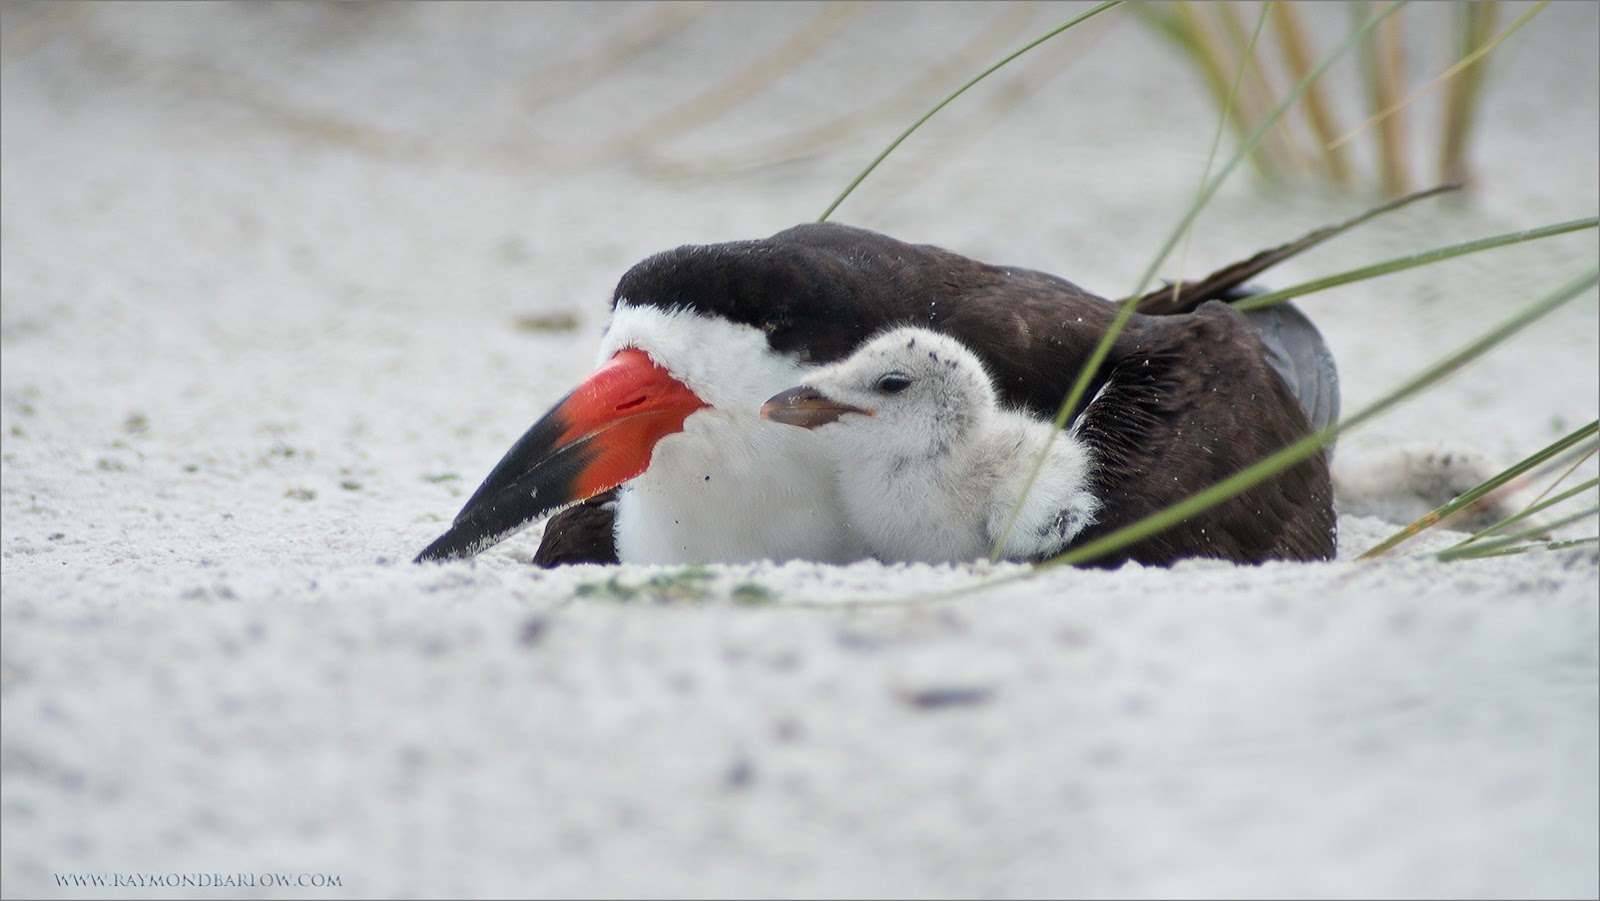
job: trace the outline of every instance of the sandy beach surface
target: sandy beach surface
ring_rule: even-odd
[[[1594,547],[1448,564],[1428,555],[1456,539],[1433,533],[1374,563],[1353,560],[1428,504],[1580,427],[1600,410],[1600,306],[1592,289],[1419,397],[1340,439],[1336,464],[1342,547],[1336,563],[1245,568],[1205,561],[1116,571],[786,562],[684,568],[532,568],[537,527],[466,563],[411,565],[514,439],[591,367],[615,280],[638,259],[677,245],[759,237],[815,217],[889,139],[962,80],[1084,6],[1073,4],[3,4],[0,520],[0,893],[7,897],[840,896],[1593,897],[1600,892],[1600,560]],[[1119,8],[1052,42],[948,107],[843,204],[833,218],[992,261],[1052,270],[1111,298],[1128,294],[1195,194],[1217,122],[1201,83],[1168,46]],[[1401,210],[1267,274],[1280,287],[1411,251],[1589,216],[1600,208],[1600,4],[1552,4],[1493,53],[1468,194]],[[1597,262],[1591,229],[1318,294],[1300,302],[1334,347],[1351,413]],[[1235,173],[1159,276],[1197,275],[1375,204],[1370,141],[1355,141],[1353,186]],[[1448,5],[1408,10],[1418,87],[1449,65]],[[1418,187],[1432,176],[1439,91],[1411,117]],[[1354,62],[1328,73],[1346,130],[1364,118]],[[1312,16],[1325,49],[1350,23],[1342,3]],[[1531,7],[1508,4],[1500,29]]]

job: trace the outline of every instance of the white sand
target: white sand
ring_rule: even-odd
[[[676,244],[761,236],[814,217],[874,152],[933,99],[1070,8],[882,5],[847,14],[817,6],[3,6],[3,548],[0,890],[7,897],[610,895],[1596,896],[1600,560],[1593,549],[1450,565],[1414,553],[1448,541],[1433,536],[1375,565],[1348,559],[1395,528],[1372,515],[1397,498],[1391,453],[1414,442],[1507,463],[1594,417],[1600,405],[1599,315],[1592,291],[1427,394],[1340,442],[1343,560],[1332,565],[1052,571],[789,564],[711,568],[702,581],[669,570],[529,567],[536,530],[462,565],[411,566],[509,444],[590,366],[611,286],[631,263]],[[950,108],[847,202],[836,218],[990,259],[1051,269],[1112,297],[1126,294],[1192,194],[1213,130],[1211,106],[1167,48],[1115,11]],[[1496,52],[1471,198],[1397,213],[1269,275],[1277,286],[1415,249],[1596,214],[1600,6],[1556,3]],[[1307,298],[1342,364],[1347,413],[1595,262],[1592,230]],[[1373,194],[1262,184],[1241,170],[1164,276],[1201,272],[1364,208]],[[61,888],[60,878],[259,874],[334,875],[338,887]],[[822,48],[749,97],[717,109],[720,86],[782,44],[812,36]],[[696,8],[682,30],[575,85],[607,46]],[[769,143],[903,95],[907,99],[799,152]],[[1433,48],[1418,82],[1442,68],[1444,6],[1413,12],[1412,38]],[[518,316],[574,315],[577,331],[520,330]],[[1007,15],[1020,20],[966,60],[955,52]],[[958,600],[916,603],[918,595],[994,583]],[[651,599],[652,577],[689,598]]]

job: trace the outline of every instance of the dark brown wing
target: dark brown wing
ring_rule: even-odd
[[[1078,432],[1094,451],[1092,489],[1104,505],[1101,519],[1077,539],[1084,544],[1184,499],[1306,435],[1311,430],[1303,410],[1267,361],[1264,347],[1242,314],[1224,304],[1212,301],[1188,316],[1154,318],[1137,343],[1117,358],[1101,394],[1085,411]],[[1126,560],[1163,565],[1184,557],[1214,557],[1250,564],[1272,559],[1323,560],[1334,556],[1337,534],[1327,462],[1319,453],[1242,494],[1093,564],[1111,566]]]

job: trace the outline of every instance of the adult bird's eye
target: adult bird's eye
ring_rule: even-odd
[[[875,387],[880,393],[893,394],[902,391],[910,385],[912,380],[903,373],[893,372],[880,376]]]

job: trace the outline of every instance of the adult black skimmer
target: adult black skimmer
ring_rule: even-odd
[[[811,373],[801,385],[772,397],[760,410],[764,419],[815,430],[829,443],[851,527],[864,538],[873,555],[883,561],[962,562],[986,557],[1003,537],[1003,558],[1035,562],[1056,555],[1093,520],[1101,504],[1089,487],[1093,451],[1078,435],[1079,427],[1102,412],[1092,401],[1070,429],[1058,430],[1052,421],[1001,408],[990,378],[978,357],[952,336],[905,325],[870,340],[848,358]],[[1046,454],[1038,479],[1028,485],[1038,455]],[[1012,523],[1013,509],[1026,496]]]
[[[580,562],[733,562],[763,559],[854,560],[869,555],[863,538],[851,530],[831,464],[815,433],[760,419],[762,402],[894,325],[915,325],[953,335],[983,359],[1004,405],[1051,417],[1117,312],[1116,306],[1053,274],[982,263],[940,248],[906,243],[864,229],[824,223],[796,226],[767,239],[677,248],[642,261],[622,276],[601,343],[598,368],[517,441],[419,562],[472,556],[558,508],[576,503],[550,520],[534,562],[547,566]],[[1135,520],[1229,475],[1310,432],[1306,411],[1280,371],[1298,376],[1304,398],[1328,394],[1332,360],[1315,328],[1285,304],[1247,315],[1206,301],[1210,291],[1159,304],[1164,316],[1132,315],[1085,393],[1107,412],[1077,428],[1101,453],[1092,486],[1103,512],[1080,540]],[[1319,455],[1181,524],[1097,561],[1164,564],[1188,555],[1248,561],[1331,558],[1335,525],[1327,463]]]

